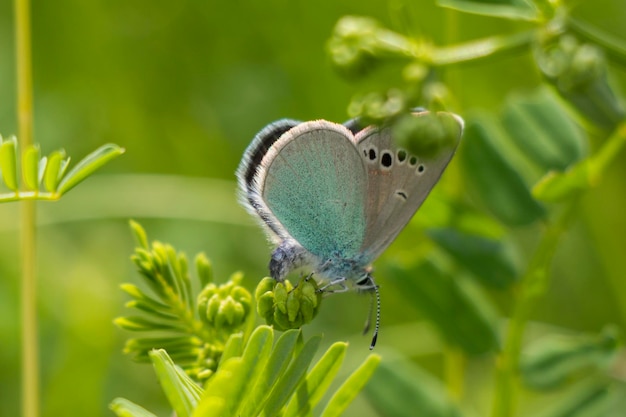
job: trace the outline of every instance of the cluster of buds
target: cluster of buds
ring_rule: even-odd
[[[227,282],[219,286],[213,283],[208,283],[198,296],[197,303],[199,314],[202,322],[219,332],[227,336],[242,329],[251,316],[252,302],[251,294],[240,284],[243,277],[241,274],[236,274]]]
[[[599,127],[610,130],[625,117],[626,111],[621,104],[608,78],[607,62],[603,52],[598,46],[588,43],[582,43],[570,35],[563,35],[556,38],[549,38],[539,44],[535,52],[536,61],[540,69],[548,81],[554,86],[561,96],[569,102],[580,114]]]
[[[302,279],[295,287],[287,280],[282,282],[278,282],[271,278],[267,277],[258,284],[255,294],[258,314],[265,319],[266,323],[281,331],[294,328],[298,328],[308,323],[317,315],[321,301],[322,295],[316,282],[312,279]]]

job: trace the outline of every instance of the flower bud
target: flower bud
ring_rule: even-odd
[[[312,279],[303,279],[295,288],[289,281],[277,282],[270,278],[266,278],[259,283],[256,293],[256,297],[258,313],[266,320],[267,324],[272,325],[278,330],[285,330],[293,328],[298,328],[312,320],[316,315],[318,311],[322,296],[316,282]],[[268,290],[269,283],[274,287]]]
[[[200,317],[203,322],[219,331],[221,330],[229,334],[233,333],[241,328],[250,316],[252,298],[249,292],[245,288],[240,285],[241,276],[237,275],[232,278],[226,283],[219,286],[213,283],[208,283],[198,296],[198,308]]]

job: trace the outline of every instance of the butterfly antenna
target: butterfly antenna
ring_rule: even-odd
[[[373,350],[376,344],[379,331],[380,323],[380,316],[381,310],[380,295],[378,285],[374,284],[374,289],[376,300],[376,318],[374,332],[370,346],[370,350]]]

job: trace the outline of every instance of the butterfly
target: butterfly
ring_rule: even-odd
[[[412,154],[395,143],[390,126],[368,126],[361,129],[359,119],[352,119],[343,125],[323,120],[303,122],[285,119],[272,123],[259,132],[246,150],[237,172],[240,200],[247,209],[260,220],[275,248],[272,253],[269,265],[270,276],[282,282],[289,273],[305,266],[329,283],[320,289],[337,288],[331,292],[345,291],[350,287],[375,294],[377,303],[376,324],[370,349],[375,346],[380,325],[380,295],[369,266],[393,241],[419,208],[439,179],[454,154],[463,131],[463,120],[457,115],[446,113],[457,124],[458,134],[453,145],[441,150],[433,157],[427,158]],[[425,117],[428,111],[414,111],[412,117]]]

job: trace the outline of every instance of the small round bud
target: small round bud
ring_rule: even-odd
[[[279,282],[274,281],[272,290],[267,291],[267,287],[268,281],[264,280],[260,282],[256,292],[257,309],[260,315],[266,320],[267,324],[272,325],[278,330],[285,330],[294,328],[298,328],[312,320],[316,315],[319,310],[322,295],[319,291],[317,284],[313,279],[308,279],[302,280],[295,288],[289,281]]]

